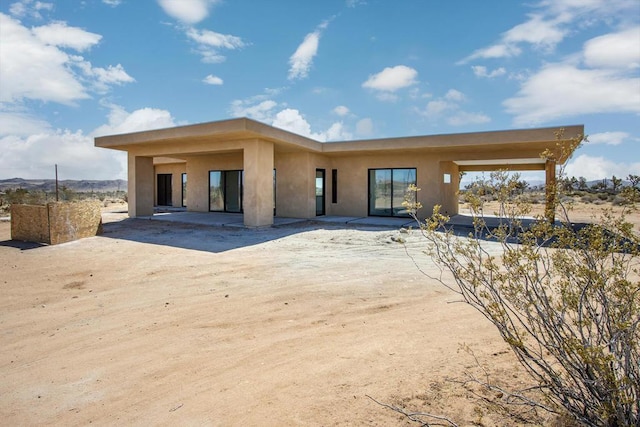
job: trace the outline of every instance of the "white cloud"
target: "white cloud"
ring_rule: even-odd
[[[588,180],[595,180],[608,178],[614,175],[618,177],[625,177],[631,174],[637,174],[640,169],[640,162],[628,163],[617,163],[602,157],[595,157],[583,154],[566,164],[565,172],[567,176],[584,177]]]
[[[82,70],[84,75],[89,78],[92,90],[98,93],[103,94],[107,92],[112,85],[121,85],[125,83],[131,83],[135,81],[131,76],[127,74],[123,67],[119,63],[115,66],[110,65],[106,68],[94,67],[90,63],[79,56],[70,56],[72,63]]]
[[[424,115],[428,117],[439,115],[445,111],[457,108],[457,104],[448,101],[443,99],[437,99],[432,101],[428,102],[425,110]]]
[[[272,121],[274,115],[273,110],[278,105],[275,101],[268,99],[260,100],[256,103],[252,99],[248,100],[233,100],[230,107],[230,114],[234,117],[246,117],[263,122],[268,122]]]
[[[210,74],[211,75],[207,75],[203,80],[204,83],[211,85],[223,85],[224,82],[223,81],[221,78]]]
[[[373,122],[371,118],[363,118],[356,123],[356,134],[363,137],[367,137],[373,135],[374,131],[374,126]]]
[[[346,3],[347,7],[352,8],[354,8],[360,5],[364,5],[367,4],[365,0],[346,0]]]
[[[29,0],[21,0],[14,3],[12,3],[9,10],[12,15],[19,17],[24,17],[29,16],[38,19],[42,19],[42,15],[39,11],[52,11],[54,7],[53,3]]]
[[[321,133],[319,140],[322,141],[340,141],[353,139],[352,134],[346,130],[344,124],[341,122],[334,122],[326,131]]]
[[[615,33],[606,34],[592,39],[586,42],[584,46],[584,59],[585,65],[589,67],[606,68],[633,69],[640,67],[640,25]]]
[[[272,123],[273,126],[296,133],[300,135],[315,139],[317,139],[315,135],[311,131],[311,127],[298,110],[287,108],[277,113]]]
[[[350,112],[349,108],[345,106],[341,105],[334,108],[333,111],[336,114],[343,117],[348,115]]]
[[[142,108],[129,113],[122,106],[113,105],[107,105],[111,110],[108,116],[108,123],[97,128],[89,135],[93,137],[116,134],[128,133],[156,129],[167,128],[177,126],[169,111],[152,108]]]
[[[482,113],[478,113],[459,111],[453,115],[447,118],[447,123],[453,126],[463,126],[473,124],[480,124],[487,123],[491,121],[490,117]]]
[[[127,157],[125,153],[95,147],[93,138],[97,136],[133,132],[161,128],[172,127],[176,124],[168,111],[150,108],[143,108],[129,113],[119,106],[109,105],[110,111],[107,123],[87,134],[80,130],[73,131],[66,129],[53,129],[48,123],[21,113],[0,113],[0,147],[0,173],[5,177],[16,177],[36,179],[52,177],[54,172],[54,165],[57,163],[61,179],[127,179],[126,167]]]
[[[461,104],[466,102],[466,96],[461,92],[455,89],[449,89],[443,97],[437,98],[428,102],[424,110],[418,110],[417,113],[431,120],[445,120],[450,126],[463,126],[473,124],[479,124],[486,123],[491,121],[490,117],[483,113],[475,112],[468,112],[463,110]]]
[[[44,44],[54,46],[73,49],[79,52],[85,51],[95,45],[101,40],[102,36],[97,34],[88,32],[82,29],[75,27],[70,27],[64,22],[54,22],[47,25],[36,27],[32,29],[33,34]]]
[[[503,102],[507,112],[513,114],[515,125],[534,125],[563,118],[586,114],[609,113],[640,113],[640,79],[635,71],[640,67],[640,26],[636,26],[590,39],[584,45],[582,51],[567,57],[564,62],[548,63],[539,70],[525,77],[517,94]],[[592,0],[586,10],[602,10],[608,8],[599,0]],[[621,8],[624,1],[612,1],[611,8]],[[570,8],[569,0],[562,0],[563,10]]]
[[[483,66],[471,66],[475,76],[482,78],[493,78],[504,75],[506,74],[506,70],[504,67],[500,67],[491,71],[487,71],[487,67]]]
[[[605,132],[594,134],[588,136],[588,141],[583,143],[589,145],[595,144],[618,145],[622,144],[625,140],[630,138],[630,134],[626,132],[616,131],[610,132]]]
[[[237,36],[221,34],[210,30],[200,30],[193,28],[188,28],[185,32],[188,38],[196,42],[197,46],[196,50],[202,57],[202,61],[206,63],[219,63],[225,61],[226,57],[218,53],[220,49],[234,50],[244,47],[246,44]]]
[[[474,59],[489,59],[513,57],[521,54],[522,50],[519,46],[520,44],[527,43],[536,49],[540,49],[544,51],[552,51],[558,43],[562,41],[568,32],[565,23],[558,19],[548,19],[539,14],[532,14],[526,22],[515,26],[501,35],[501,40],[497,43],[488,47],[479,49],[474,52],[469,56],[461,61],[462,64]]]
[[[550,64],[524,81],[517,95],[502,102],[507,111],[515,116],[514,121],[517,125],[537,124],[566,117],[570,117],[582,114],[605,113],[640,113],[640,78],[627,77],[610,70],[589,70],[581,69],[569,64]]]
[[[266,123],[272,122],[275,116],[275,109],[278,105],[278,103],[272,99],[276,97],[285,89],[283,88],[265,88],[262,94],[260,94],[243,99],[232,100],[229,109],[229,114],[233,117],[246,117]]]
[[[417,71],[410,67],[402,65],[384,68],[381,72],[369,76],[369,78],[362,85],[362,87],[384,92],[394,92],[400,89],[411,86],[417,83]]]
[[[400,98],[398,95],[392,92],[387,92],[381,91],[383,92],[379,92],[374,96],[381,101],[388,102],[397,102]]]
[[[200,54],[204,63],[218,63],[226,61],[226,57],[219,52],[222,49],[233,50],[245,47],[246,43],[239,37],[232,35],[218,33],[214,31],[196,29],[192,25],[204,20],[209,14],[210,8],[221,0],[157,0],[162,9],[170,16],[181,22],[176,28],[184,32],[188,39],[196,43],[195,53]]]
[[[221,34],[210,30],[198,30],[193,28],[189,28],[186,33],[188,37],[200,44],[210,46],[215,48],[234,49],[240,48],[244,46],[244,42],[239,37]]]
[[[319,45],[319,41],[323,31],[327,28],[329,21],[324,21],[312,32],[306,35],[303,41],[289,59],[289,66],[288,79],[290,80],[303,79],[307,77],[312,65],[313,60],[317,53]]]
[[[548,16],[552,16],[559,17],[564,22],[575,22],[579,20],[585,20],[584,25],[588,25],[599,20],[607,20],[612,16],[617,15],[624,16],[629,14],[632,18],[637,11],[637,0],[541,0],[537,6]]]
[[[445,99],[456,102],[463,102],[467,99],[463,93],[459,91],[454,89],[449,89],[445,95]]]
[[[519,43],[529,43],[535,47],[550,50],[554,48],[559,42],[563,40],[567,33],[562,19],[556,19],[548,20],[544,17],[537,14],[529,15],[529,20],[512,28],[503,34],[503,41],[507,46]]]
[[[513,27],[501,35],[500,40],[489,46],[477,50],[458,63],[463,64],[475,59],[486,59],[505,58],[517,56],[522,53],[521,45],[525,44],[544,52],[553,51],[556,45],[562,41],[578,26],[587,26],[600,21],[609,22],[612,16],[620,17],[624,21],[626,16],[637,16],[637,0],[542,0],[533,5],[537,12],[529,15],[526,21]]]
[[[496,44],[488,47],[479,49],[474,52],[469,56],[460,61],[459,64],[463,64],[476,59],[492,59],[510,57],[518,56],[523,51],[516,46],[512,45],[504,44]]]
[[[0,87],[0,102],[14,103],[29,99],[66,104],[72,104],[76,101],[90,97],[89,91],[105,92],[112,84],[120,84],[134,81],[120,64],[104,68],[94,67],[81,56],[68,54],[60,47],[67,47],[76,50],[84,50],[98,42],[100,36],[62,23],[56,23],[39,27],[27,28],[18,21],[6,15],[0,13],[0,37],[2,44],[0,51],[0,73],[2,80]],[[60,29],[62,34],[56,35],[51,31],[56,28]]]
[[[12,135],[0,138],[0,145],[4,148],[0,153],[0,169],[5,177],[18,177],[28,179],[54,178],[54,164],[58,165],[60,179],[107,179],[126,178],[126,153],[119,153],[112,150],[101,150],[93,146],[93,139],[81,131],[72,132],[68,130],[51,130],[50,132],[33,134],[23,137]]]
[[[31,134],[36,134],[48,132],[50,129],[50,125],[46,121],[42,120],[25,113],[0,112],[0,137],[11,135],[22,136],[27,136]]]
[[[277,113],[271,125],[321,142],[352,139],[352,135],[346,131],[342,122],[335,122],[324,132],[315,133],[311,131],[311,126],[298,110],[287,108]]]
[[[103,2],[104,3],[110,6],[114,7],[119,6],[122,2],[124,0],[102,0]]]
[[[158,2],[166,14],[186,24],[195,24],[205,19],[209,14],[210,7],[219,2],[216,0],[158,0]]]

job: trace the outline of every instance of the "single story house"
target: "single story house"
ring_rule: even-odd
[[[459,171],[518,170],[546,170],[547,183],[554,183],[556,163],[540,157],[543,151],[550,150],[557,152],[556,162],[563,163],[569,154],[558,151],[558,144],[569,146],[570,138],[583,135],[584,125],[563,126],[567,139],[558,141],[555,135],[558,128],[546,128],[390,138],[324,143],[246,118],[227,120],[95,138],[95,146],[126,151],[128,155],[128,183],[129,215],[133,217],[153,215],[154,206],[184,206],[188,211],[205,212],[236,212],[244,214],[244,224],[249,227],[272,226],[274,216],[311,219],[321,215],[356,216],[406,216],[402,204],[409,183],[422,189],[416,196],[423,207],[422,216],[428,215],[436,204],[442,206],[442,212],[451,215],[458,214]]]

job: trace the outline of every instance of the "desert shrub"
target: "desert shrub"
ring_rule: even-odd
[[[573,197],[567,196],[563,196],[561,199],[561,203],[566,204],[570,204],[574,202],[574,201]]]
[[[591,194],[588,193],[581,196],[580,200],[585,203],[593,203],[596,199],[596,197],[592,194]]]
[[[612,203],[615,206],[622,206],[630,204],[630,200],[626,197],[623,195],[617,195],[613,198]]]
[[[597,193],[596,197],[601,200],[603,201],[607,201],[609,198],[609,194],[607,193],[599,192],[601,193]]]
[[[605,210],[597,224],[574,227],[562,209],[562,223],[553,223],[542,218],[525,227],[521,219],[528,208],[510,196],[514,181],[497,174],[492,181],[493,193],[498,195],[504,220],[496,229],[490,229],[482,216],[475,216],[473,232],[466,238],[457,236],[446,225],[448,219],[435,208],[432,216],[419,226],[428,244],[427,251],[444,273],[434,278],[459,295],[494,325],[531,378],[532,387],[514,394],[520,397],[518,403],[569,416],[586,426],[640,426],[640,237],[626,220],[624,211],[616,217],[611,209]],[[482,212],[482,197],[477,197],[469,203],[476,206],[471,212]],[[487,240],[499,245],[500,251],[489,250]],[[415,213],[420,205],[407,203],[408,210]]]

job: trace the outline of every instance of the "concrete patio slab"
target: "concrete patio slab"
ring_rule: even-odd
[[[349,225],[381,226],[397,228],[410,226],[412,225],[416,225],[416,221],[411,218],[385,217],[365,217],[357,219],[348,222]]]
[[[208,212],[192,212],[177,209],[175,210],[164,210],[156,212],[153,216],[141,217],[140,218],[159,221],[204,225],[216,227],[231,227],[244,228],[244,216],[240,213]],[[410,227],[417,228],[418,224],[413,218],[387,217],[368,217],[334,216],[329,215],[308,219],[280,217],[274,217],[273,226],[283,226],[310,221],[318,223],[358,226],[368,226],[393,228]],[[473,230],[473,216],[464,214],[450,216],[447,226],[452,227],[459,231]],[[484,219],[488,228],[492,229],[497,227],[507,219],[485,214]],[[533,222],[534,218],[522,218],[525,228]]]

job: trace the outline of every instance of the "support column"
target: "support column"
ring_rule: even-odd
[[[274,198],[273,189],[274,146],[271,142],[257,140],[244,143],[243,160],[244,179],[243,196],[244,224],[248,227],[254,227],[269,226],[273,224],[273,215],[274,211],[273,202]]]
[[[438,203],[441,204],[441,213],[451,216],[458,214],[459,194],[458,195],[459,185],[459,166],[452,161],[441,161],[439,168],[440,173],[438,178],[440,191],[440,199]],[[427,211],[421,214],[429,216],[431,212]]]
[[[149,216],[153,215],[154,193],[154,170],[152,157],[140,157],[128,153],[128,212],[130,217]]]
[[[545,164],[546,180],[545,185],[546,195],[545,216],[550,223],[553,223],[555,220],[555,213],[557,192],[556,171],[556,161],[547,159]]]

